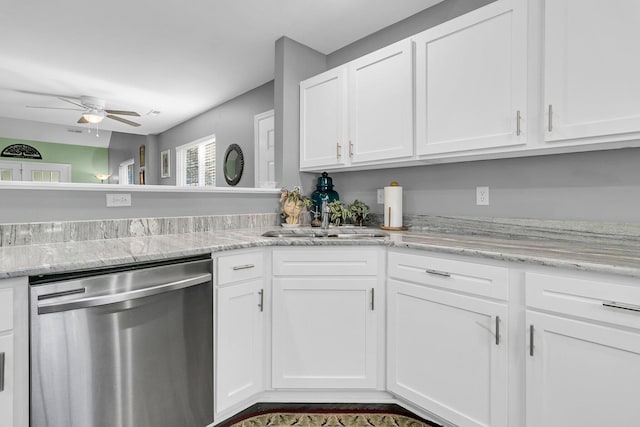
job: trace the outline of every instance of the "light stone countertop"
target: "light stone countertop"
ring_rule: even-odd
[[[407,232],[390,232],[389,237],[345,239],[327,238],[264,238],[262,233],[275,227],[187,233],[19,246],[0,247],[0,278],[56,273],[99,268],[124,264],[189,256],[237,249],[272,246],[378,245],[390,247],[417,249],[433,252],[536,265],[567,268],[584,271],[616,274],[640,278],[640,240],[637,233],[640,226],[616,227],[615,232],[595,232],[577,227],[543,227],[537,224],[483,222],[464,218],[456,227],[448,220],[445,228],[434,225]]]

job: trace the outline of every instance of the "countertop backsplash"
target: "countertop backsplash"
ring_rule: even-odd
[[[200,216],[146,218],[116,219],[81,221],[68,221],[4,224],[0,224],[0,247],[18,246],[120,238],[178,234],[227,230],[276,226],[280,224],[280,216],[276,213],[259,213],[255,214],[239,214]]]

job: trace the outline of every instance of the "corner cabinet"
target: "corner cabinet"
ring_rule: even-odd
[[[526,39],[527,33],[526,4],[521,0],[500,0],[428,30],[412,38],[416,51],[416,126],[417,154],[422,156],[525,144],[527,140],[525,127],[527,82],[526,77]]]
[[[633,0],[616,1],[615,6],[598,0],[544,0],[543,4],[544,12],[544,92],[545,142],[565,142],[583,143],[640,139],[640,56],[636,54],[640,37],[640,26],[637,21],[640,14],[640,2]]]
[[[378,387],[381,347],[384,329],[384,299],[378,267],[382,262],[385,253],[377,248],[365,248],[359,246],[334,248],[277,249],[273,251],[273,307],[272,330],[272,385],[274,389],[374,389]]]
[[[604,426],[637,426],[640,419],[640,392],[637,387],[640,382],[640,285],[638,281],[599,277],[595,279],[555,274],[526,273],[526,285],[528,353],[526,367],[527,427]]]
[[[438,417],[460,426],[506,427],[508,423],[508,336],[507,332],[508,318],[508,272],[506,268],[428,256],[409,251],[390,251],[388,257],[388,356],[387,387],[389,391]]]
[[[222,416],[232,414],[237,405],[245,403],[265,389],[265,318],[268,307],[265,301],[265,273],[264,250],[257,251],[242,251],[214,257],[214,267],[216,272],[215,337],[215,415],[217,422]]]
[[[29,386],[28,311],[28,280],[25,278],[0,279],[0,427],[26,427],[30,424],[28,418],[29,404]]]
[[[393,159],[411,158],[414,150],[413,129],[413,65],[411,41],[404,40],[364,56],[343,66],[325,72],[300,83],[300,170],[311,170],[330,169],[376,163]]]

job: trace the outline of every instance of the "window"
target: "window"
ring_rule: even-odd
[[[176,148],[176,158],[177,186],[216,186],[216,151],[215,136],[211,135],[188,144]]]
[[[119,167],[119,184],[135,184],[134,177],[134,160],[133,158],[121,163]]]

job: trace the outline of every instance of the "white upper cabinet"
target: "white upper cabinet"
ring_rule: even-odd
[[[579,143],[636,139],[640,137],[640,57],[638,53],[638,42],[640,38],[640,3],[636,0],[618,0],[614,2],[605,2],[597,0],[546,0],[544,4],[544,55],[545,141],[549,142],[582,139]]]
[[[300,168],[305,169],[321,167],[344,165],[347,140],[346,113],[346,68],[336,68],[323,73],[301,82],[300,87]]]
[[[526,13],[522,0],[496,2],[426,31],[413,38],[416,46],[416,129],[417,151],[420,156],[515,145],[526,143],[525,123],[526,117]]]
[[[349,83],[348,87],[349,99],[349,141],[348,154],[352,164],[413,156],[413,108],[412,49],[410,40],[405,40],[374,52],[349,63]]]

